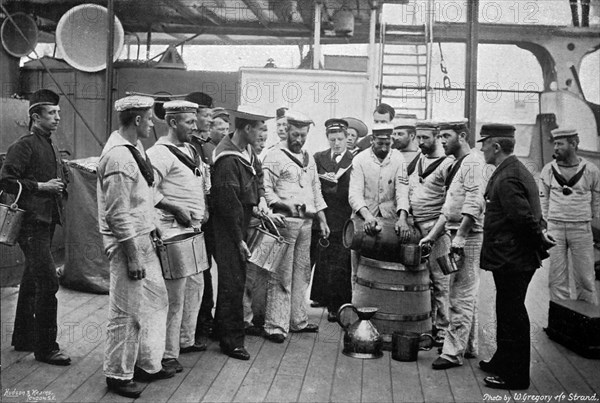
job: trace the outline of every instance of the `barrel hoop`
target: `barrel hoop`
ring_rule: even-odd
[[[411,314],[405,315],[386,313],[378,312],[374,315],[373,319],[385,320],[394,321],[413,322],[425,320],[431,318],[431,312],[429,312],[418,314]]]
[[[410,266],[406,266],[400,263],[380,261],[362,256],[360,256],[359,266],[363,261],[367,263],[366,267],[371,267],[375,268],[379,270],[400,271],[407,272],[417,272],[429,269],[428,268],[427,265]],[[376,262],[387,263],[383,266],[377,266]]]
[[[411,292],[420,291],[427,291],[431,288],[429,285],[419,284],[412,285],[388,284],[384,283],[365,280],[360,277],[356,277],[356,283],[365,287],[383,290],[396,291],[407,291]]]

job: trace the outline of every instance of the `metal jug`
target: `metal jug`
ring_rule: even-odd
[[[341,306],[338,311],[337,316],[337,321],[344,330],[344,345],[343,354],[351,357],[365,359],[372,359],[379,358],[383,355],[382,348],[383,342],[382,337],[370,320],[378,309],[374,307],[367,307],[357,308],[349,303]],[[350,309],[354,311],[358,317],[357,321],[353,323],[343,323],[342,319],[343,310]]]
[[[441,270],[444,275],[449,275],[458,272],[460,268],[457,264],[456,259],[455,253],[451,252],[450,253],[437,258],[436,260]],[[460,258],[460,256],[457,257]]]
[[[392,359],[399,361],[417,361],[419,350],[427,351],[432,348],[434,341],[433,337],[427,333],[420,334],[415,332],[407,331],[395,331],[392,336]],[[420,344],[423,338],[429,338],[431,344],[427,346],[421,346]]]
[[[428,259],[431,252],[431,246],[428,242],[421,245],[415,244],[409,243],[411,244],[400,244],[400,262],[407,266],[417,266],[424,262]]]

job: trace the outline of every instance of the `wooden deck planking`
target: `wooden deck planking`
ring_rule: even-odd
[[[70,290],[65,290],[64,296],[61,291],[60,299],[58,303],[58,309],[57,316],[59,326],[66,321],[70,321],[70,315],[84,305],[89,303],[100,295],[82,293]],[[13,325],[15,317],[18,294],[18,288],[11,288],[14,292],[8,293],[7,299],[2,299],[1,319],[3,324],[2,333],[2,351],[8,350],[12,350],[11,342],[13,331]],[[58,328],[60,332],[61,327]]]
[[[310,334],[306,333],[293,333],[288,336],[287,340],[288,346],[272,384],[265,401],[270,402],[278,402],[297,401],[301,391],[308,364],[312,354],[314,346],[319,335],[319,333]]]
[[[445,402],[454,401],[447,375],[444,371],[436,371],[432,369],[431,362],[437,357],[437,353],[432,350],[426,354],[420,352],[418,364],[418,375],[420,378],[423,389],[424,399],[425,402]]]
[[[53,381],[45,387],[48,390],[53,391],[57,401],[64,401],[84,383],[88,379],[102,367],[104,352],[104,343],[98,343],[92,351],[86,356],[75,364],[70,366],[67,371],[64,372]]]
[[[480,377],[479,372],[474,370],[470,364],[478,361],[474,360],[465,360],[462,366],[449,369],[441,372],[446,372],[454,401],[459,402],[473,402],[481,400],[483,395],[481,386],[476,378]]]
[[[248,342],[246,347],[252,358],[248,361],[244,361],[228,358],[218,375],[204,396],[202,401],[209,402],[228,402],[232,401],[250,368],[256,359],[257,354],[262,344],[258,342]],[[218,347],[215,342],[215,347],[210,352],[214,351]]]
[[[244,379],[233,400],[235,402],[257,402],[264,401],[276,375],[287,348],[287,344],[279,344],[270,342],[265,340],[262,344],[261,348],[255,359],[254,363]],[[255,343],[264,339],[257,337],[247,337],[246,339]]]
[[[106,383],[104,375],[102,371],[102,365],[100,364],[97,370],[80,385],[72,394],[67,397],[64,401],[70,403],[78,403],[97,402],[101,400],[107,393]],[[132,400],[122,397],[121,397],[121,402],[128,402]]]
[[[175,376],[183,378],[181,383],[170,396],[169,401],[176,403],[179,402],[199,402],[210,388],[228,360],[228,357],[214,351],[219,348],[217,343],[211,343],[207,351],[199,353],[186,354],[184,358],[180,356],[180,361],[184,367],[184,372]],[[192,368],[188,368],[184,362],[189,362],[196,357],[198,358]],[[151,396],[147,396],[144,393],[141,398],[151,400]]]
[[[340,352],[338,358],[333,381],[331,399],[332,402],[361,402],[363,369],[364,361],[355,359],[347,356]],[[338,349],[343,349],[341,343]]]
[[[415,375],[418,373],[418,367],[417,362],[397,362],[391,359],[390,367],[392,386],[392,394],[395,402],[419,402],[424,400],[421,382],[418,376]]]
[[[393,390],[391,386],[390,358],[390,354],[385,353],[383,357],[378,359],[365,360],[363,364],[362,390],[361,397],[361,401],[364,403],[377,402],[388,402],[393,401]]]
[[[85,340],[81,331],[85,326],[81,323],[88,324],[92,323],[102,329],[102,324],[93,321],[99,321],[104,316],[97,313],[101,311],[106,299],[98,295],[97,298],[89,301],[90,303],[73,310],[65,309],[64,314],[59,317],[59,323],[70,324],[71,328],[74,332],[67,331],[66,325],[60,333],[58,341],[62,346],[72,357],[73,363],[79,358],[86,355],[93,347],[93,343],[90,343]],[[4,366],[2,373],[2,383],[3,387],[13,387],[25,378],[32,377],[36,380],[36,371],[40,368],[47,369],[48,366],[35,360],[33,353],[27,352],[17,352],[13,350],[8,350],[2,352],[2,362]],[[101,343],[102,339],[102,330],[96,341]],[[45,386],[40,384],[37,389]]]
[[[309,362],[303,386],[298,400],[301,402],[324,402],[329,401],[331,395],[332,387],[336,364],[340,353],[339,346],[341,342],[340,326],[336,323],[331,323],[326,320],[326,310],[323,310],[323,315],[321,318],[319,335],[315,344],[311,358]]]
[[[466,360],[464,366],[443,371],[433,371],[430,364],[437,356],[437,351],[420,352],[418,363],[405,363],[392,360],[388,351],[382,359],[366,361],[351,358],[342,354],[341,331],[337,324],[328,323],[323,309],[310,309],[311,321],[320,321],[320,334],[293,334],[284,344],[278,345],[257,337],[247,337],[247,346],[252,355],[250,362],[235,361],[221,354],[217,343],[211,342],[207,352],[181,355],[180,359],[185,371],[171,379],[148,384],[139,401],[162,402],[237,401],[241,402],[264,401],[269,402],[292,401],[314,402],[429,401],[446,401],[467,402],[484,400],[484,394],[517,402],[522,392],[494,390],[483,386],[484,373],[477,366],[479,359],[489,359],[494,350],[494,295],[491,274],[483,272],[480,299],[480,350],[478,359]],[[3,328],[2,349],[2,388],[52,391],[58,401],[83,401],[126,402],[133,401],[107,392],[102,366],[104,333],[99,339],[95,337],[95,328],[105,329],[107,297],[60,289],[59,296],[59,324],[76,323],[77,331],[70,342],[66,330],[61,333],[61,346],[74,359],[70,367],[53,367],[34,361],[32,353],[18,353],[10,348],[10,335],[17,296],[16,292],[3,290],[1,295]],[[532,387],[524,393],[555,396],[562,392],[584,395],[600,394],[600,361],[586,359],[548,339],[542,329],[547,323],[548,299],[546,269],[540,269],[530,285],[527,303],[532,325]],[[88,325],[88,334],[84,338],[82,328]],[[2,398],[7,402],[19,399]]]

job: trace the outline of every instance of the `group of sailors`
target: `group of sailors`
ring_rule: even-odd
[[[315,136],[311,117],[282,107],[274,116],[245,105],[233,110],[213,107],[210,96],[194,92],[183,100],[168,101],[156,109],[153,97],[129,96],[114,102],[120,125],[106,142],[97,167],[98,221],[110,267],[110,290],[104,372],[109,390],[127,397],[138,397],[143,389],[137,382],[169,378],[184,370],[178,360],[180,354],[206,350],[207,335],[219,341],[222,352],[236,359],[247,360],[251,357],[244,347],[245,335],[259,335],[274,343],[283,343],[290,333],[316,333],[320,327],[309,321],[307,296],[314,265],[311,299],[328,310],[328,320],[335,321],[338,307],[350,301],[361,253],[343,247],[343,224],[350,218],[361,217],[366,235],[377,235],[383,220],[392,221],[400,242],[409,242],[418,230],[420,243],[432,245],[428,265],[432,289],[432,325],[440,355],[431,365],[436,370],[453,368],[478,355],[477,306],[480,268],[493,272],[496,289],[497,350],[490,361],[480,361],[480,367],[493,375],[484,379],[491,388],[522,389],[529,387],[529,321],[524,302],[528,284],[544,258],[550,255],[550,298],[569,299],[569,276],[574,275],[578,299],[596,303],[591,219],[599,214],[600,170],[577,154],[579,139],[575,130],[556,129],[552,132],[556,160],[542,169],[540,192],[531,173],[514,157],[515,127],[504,124],[485,124],[480,131],[481,152],[471,148],[473,133],[468,121],[420,121],[408,116],[397,117],[390,105],[380,104],[374,112],[371,135],[363,122],[353,117],[328,119],[324,128],[330,148],[311,155],[304,149],[308,136]],[[20,205],[28,212],[18,241],[26,257],[26,267],[20,289],[13,338],[15,350],[34,351],[38,361],[67,366],[71,359],[56,344],[56,296],[58,280],[49,249],[55,224],[63,223],[62,205],[69,177],[51,138],[59,123],[59,95],[41,89],[30,97],[31,132],[10,146],[0,174],[0,187],[15,194],[20,183],[24,190]],[[154,242],[193,229],[203,231],[209,259],[207,265],[182,278],[164,279]],[[274,273],[264,272],[247,260],[252,256],[247,237],[257,219],[272,222],[289,246]],[[165,121],[168,131],[146,152],[141,142],[152,134],[154,113]],[[436,259],[454,253],[459,270],[450,276],[443,273]],[[274,117],[280,142],[265,150],[267,135],[266,121]],[[215,316],[213,320],[212,257],[219,273]],[[567,252],[572,251],[574,267],[567,268]]]

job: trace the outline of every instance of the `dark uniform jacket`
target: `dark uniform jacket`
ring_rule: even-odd
[[[257,205],[260,197],[264,195],[264,188],[262,180],[262,170],[255,153],[251,151],[252,163],[248,162],[242,155],[241,151],[231,142],[231,134],[224,137],[215,150],[214,173],[214,181],[211,191],[215,217],[224,224],[224,230],[237,245],[240,241],[245,240],[253,206]]]
[[[495,271],[525,271],[534,270],[540,267],[542,259],[549,257],[542,243],[542,231],[545,227],[545,223],[542,217],[538,187],[532,175],[527,169],[515,156],[511,155],[499,165],[490,178],[485,193],[486,209],[484,221],[484,236],[481,254],[481,269]]]
[[[335,232],[342,231],[345,222],[349,219],[352,212],[348,199],[351,166],[353,155],[350,151],[346,151],[338,163],[333,160],[331,148],[323,151],[315,153],[314,158],[317,168],[317,173],[320,175],[327,173],[335,173],[339,170],[347,169],[339,179],[337,183],[332,182],[324,179],[320,179],[322,195],[328,207],[325,211],[326,219],[331,232]]]
[[[62,197],[47,193],[38,192],[38,182],[46,182],[54,178],[61,178],[66,185],[68,181],[68,171],[55,151],[49,134],[34,126],[29,134],[22,136],[9,147],[0,174],[0,188],[9,193],[16,195],[18,191],[17,180],[23,187],[23,192],[18,203],[20,209],[26,210],[25,221],[31,222],[38,221],[44,223],[60,223],[63,211],[63,202]]]

